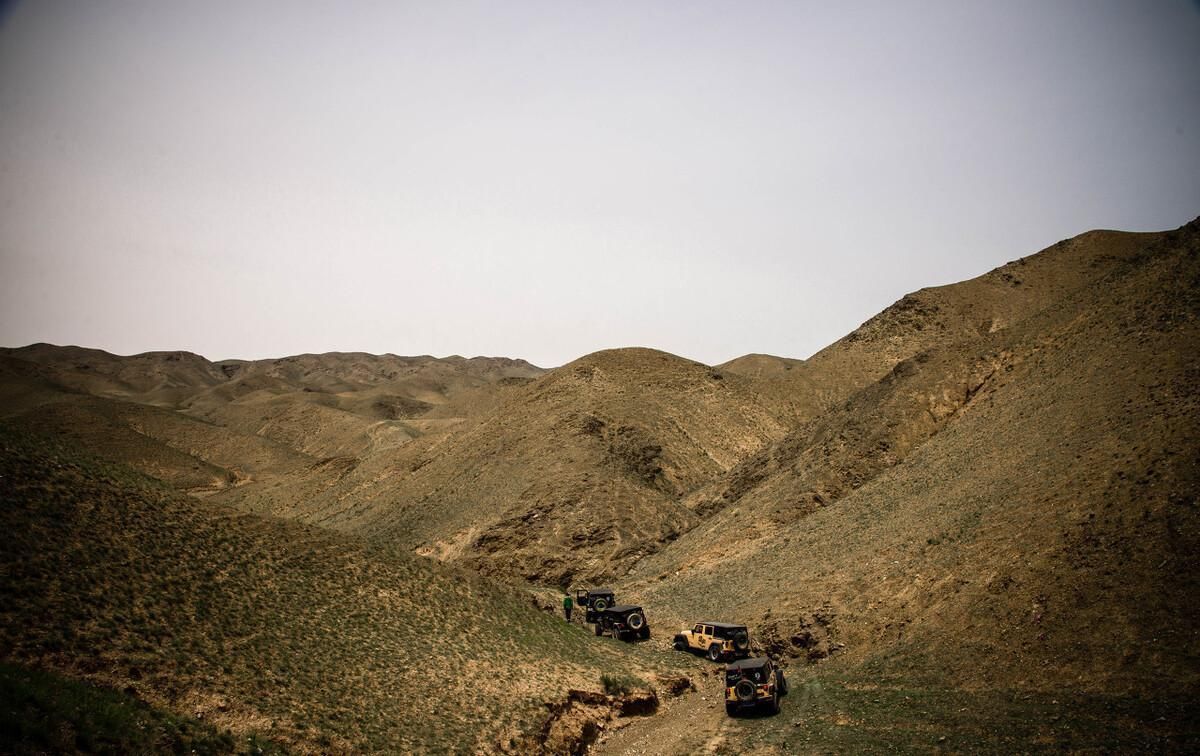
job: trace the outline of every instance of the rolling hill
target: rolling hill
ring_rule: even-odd
[[[83,680],[192,723],[170,726],[176,743],[190,742],[199,729],[202,743],[216,751],[252,750],[260,744],[304,752],[435,752],[540,747],[528,737],[553,730],[553,713],[570,707],[567,690],[582,689],[604,701],[600,676],[645,680],[666,666],[647,656],[595,641],[584,629],[538,610],[527,593],[411,554],[317,528],[245,514],[186,496],[122,467],[94,459],[72,447],[0,425],[0,517],[7,536],[0,552],[0,657],[4,658],[5,708],[43,698],[97,700],[68,688],[63,680]],[[101,744],[90,724],[70,747]],[[132,708],[134,704],[104,700],[107,707]],[[53,747],[58,726],[47,726]],[[144,712],[121,716],[160,719]]]

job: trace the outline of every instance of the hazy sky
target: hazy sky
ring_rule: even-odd
[[[751,351],[805,358],[911,290],[968,278],[1093,227],[1151,230],[1177,227],[1200,213],[1200,5],[1178,2],[640,2],[81,2],[20,2],[0,20],[0,345],[71,343],[122,353],[185,348],[214,359],[263,357],[329,350],[515,356],[549,367],[608,346],[651,346],[714,364]]]

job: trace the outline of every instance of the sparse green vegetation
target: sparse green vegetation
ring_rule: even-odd
[[[604,692],[610,695],[620,695],[627,694],[634,690],[641,689],[646,689],[648,686],[645,681],[637,677],[629,675],[618,675],[603,673],[600,677],[600,681]]]
[[[1187,753],[1200,746],[1200,709],[1190,697],[1143,698],[1136,696],[996,690],[971,691],[880,684],[872,679],[825,669],[801,678],[793,675],[791,691],[777,717],[736,722],[722,753],[741,753],[759,747],[772,747],[784,752],[891,753],[965,752],[1006,754],[1020,752],[1123,753],[1134,752]]]
[[[63,753],[67,752],[217,754],[246,750],[253,752],[271,752],[271,743],[262,751],[238,748],[234,736],[205,723],[150,707],[128,695],[72,680],[61,675],[0,662],[0,751],[14,754]]]
[[[646,658],[613,644],[596,643],[585,631],[531,607],[527,593],[381,545],[307,526],[249,516],[187,498],[137,474],[85,456],[67,446],[0,426],[0,525],[8,536],[0,550],[0,647],[6,660],[39,663],[136,696],[163,710],[189,712],[241,738],[252,736],[287,747],[383,752],[484,749],[511,721],[533,728],[546,712],[540,701],[574,687],[594,685],[602,669],[628,675],[632,658]],[[411,728],[405,722],[437,722],[436,728]]]

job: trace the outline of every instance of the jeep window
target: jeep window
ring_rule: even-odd
[[[700,624],[696,624],[692,632],[698,635],[702,635],[704,631],[704,627]]]
[[[714,635],[714,628],[711,626],[706,625],[704,628],[705,634],[710,636]]]

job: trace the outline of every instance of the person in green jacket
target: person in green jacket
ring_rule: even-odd
[[[570,595],[565,595],[562,603],[566,621],[570,622],[573,608],[573,601]]]

